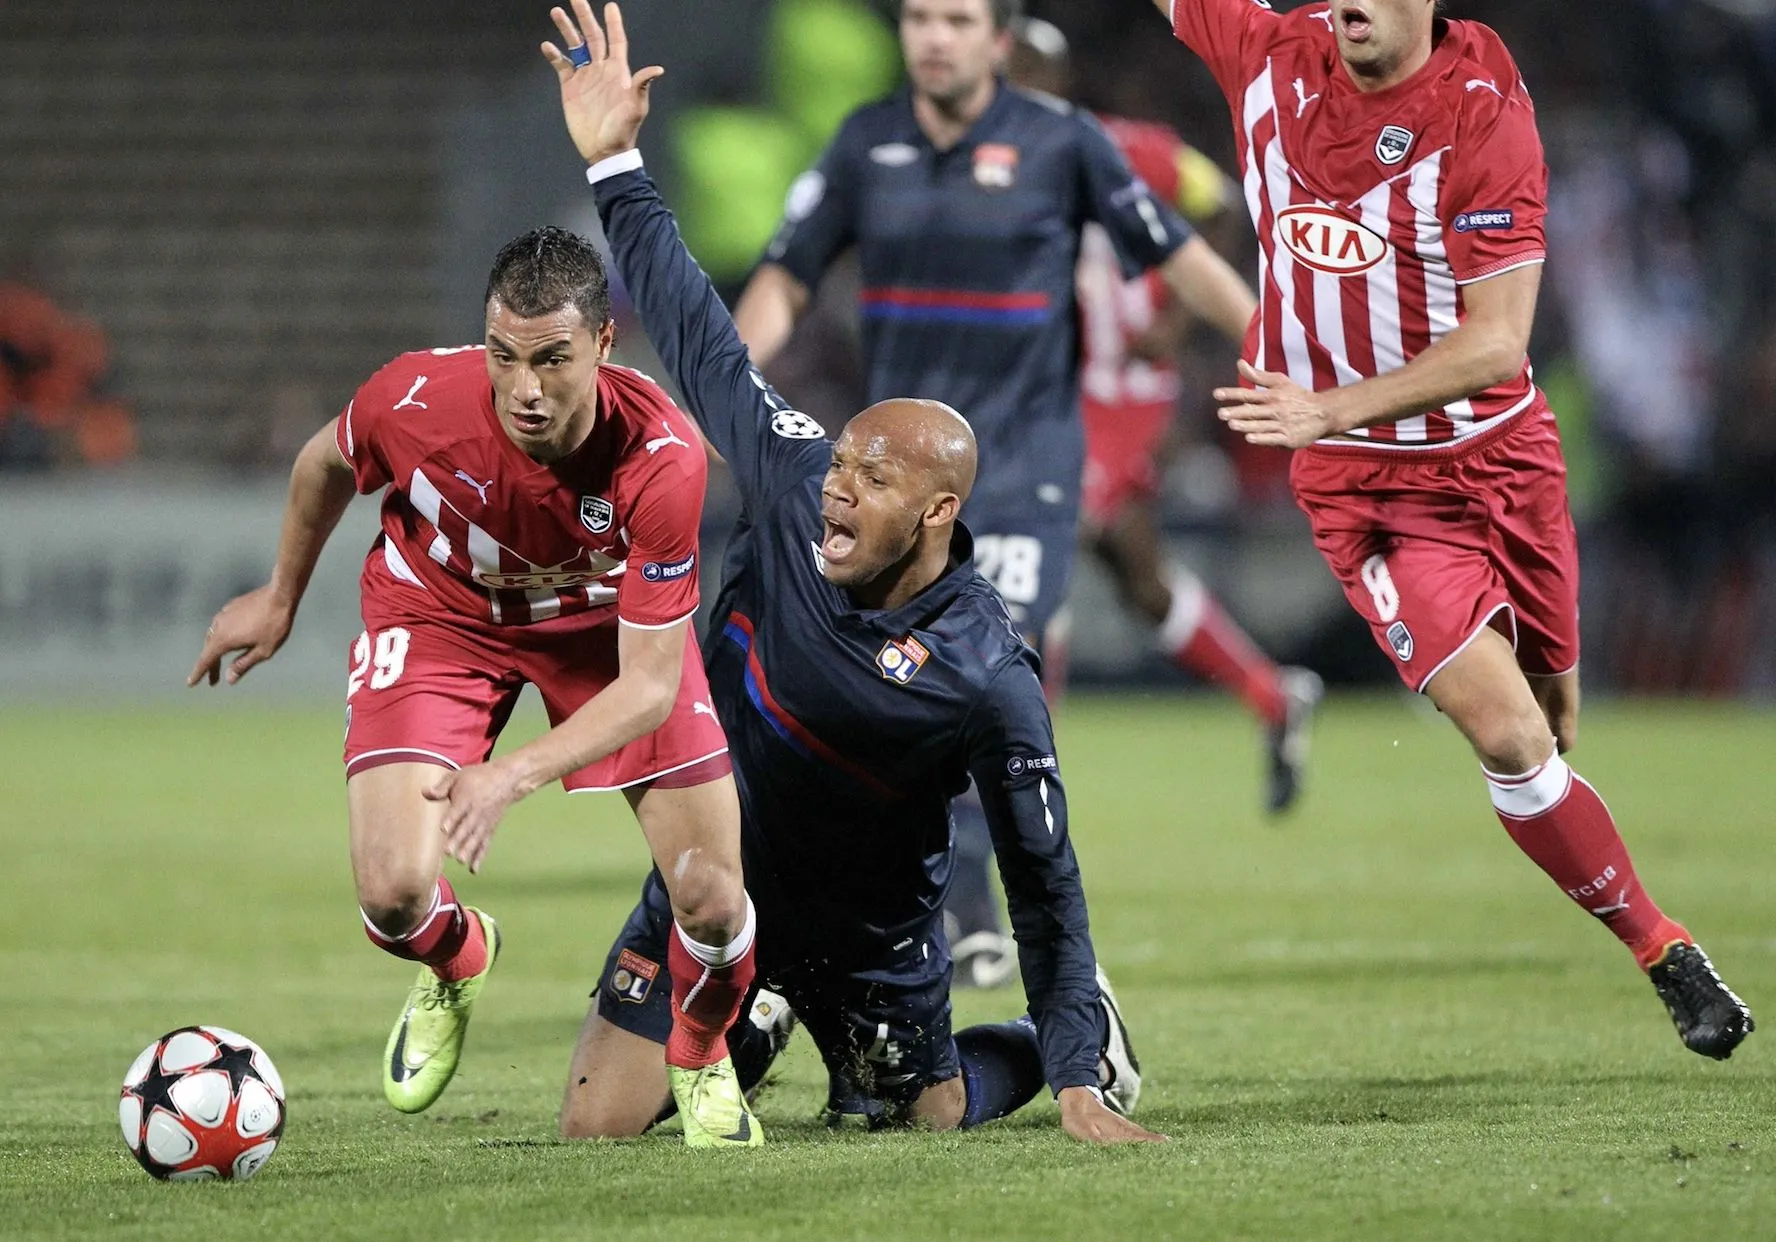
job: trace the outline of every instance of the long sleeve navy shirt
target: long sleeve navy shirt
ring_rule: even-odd
[[[599,179],[593,193],[616,264],[652,343],[710,441],[728,462],[743,498],[743,517],[730,543],[704,653],[714,703],[729,739],[740,793],[748,887],[758,910],[761,962],[829,962],[834,970],[866,970],[881,954],[927,934],[939,917],[953,859],[948,803],[973,779],[981,793],[995,845],[1027,994],[1051,1088],[1097,1084],[1100,1020],[1092,945],[1049,716],[1033,655],[1020,639],[997,593],[973,568],[971,535],[956,525],[949,571],[914,599],[892,611],[863,608],[820,572],[820,491],[833,447],[814,420],[788,407],[756,370],[721,300],[686,248],[651,180],[638,168]]]

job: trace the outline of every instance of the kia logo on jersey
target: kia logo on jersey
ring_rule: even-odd
[[[1376,142],[1375,153],[1378,159],[1383,165],[1392,166],[1401,162],[1406,156],[1414,140],[1414,133],[1398,125],[1387,125],[1382,130]]]
[[[586,495],[581,497],[579,514],[582,524],[593,534],[603,534],[610,529],[614,516],[614,509],[609,501],[601,497]]]
[[[1361,224],[1322,207],[1304,205],[1285,209],[1277,216],[1277,231],[1280,241],[1296,259],[1313,270],[1339,276],[1346,276],[1367,272],[1387,256],[1389,245],[1386,240]]]

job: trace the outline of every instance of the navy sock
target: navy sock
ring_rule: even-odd
[[[961,1128],[970,1128],[1007,1115],[1031,1101],[1043,1088],[1045,1079],[1035,1025],[1027,1015],[1013,1022],[969,1027],[954,1036],[964,1079],[966,1102]]]
[[[957,939],[982,930],[999,931],[1001,926],[997,902],[991,886],[990,873],[993,851],[990,833],[978,794],[972,787],[950,804],[956,846],[951,883],[945,901],[945,911],[954,917],[958,926]]]

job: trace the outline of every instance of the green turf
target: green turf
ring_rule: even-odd
[[[618,1144],[559,1144],[553,1115],[586,991],[639,882],[644,854],[621,800],[541,794],[506,822],[484,873],[461,887],[502,919],[507,951],[478,1011],[461,1075],[432,1114],[402,1118],[380,1100],[378,1058],[410,973],[365,944],[351,900],[334,710],[242,704],[104,712],[0,709],[0,842],[0,1237],[519,1239],[586,1237],[1552,1238],[1755,1237],[1776,1232],[1776,1033],[1759,1035],[1724,1066],[1686,1053],[1629,957],[1510,846],[1453,731],[1399,699],[1332,702],[1317,733],[1315,782],[1299,815],[1279,826],[1259,817],[1254,730],[1230,706],[1168,699],[1075,699],[1062,714],[1062,758],[1101,958],[1114,974],[1149,1074],[1142,1119],[1174,1136],[1166,1148],[1090,1151],[1063,1138],[1051,1103],[968,1136],[829,1134],[811,1122],[821,1082],[804,1036],[760,1111],[772,1141],[763,1151],[698,1158],[667,1134]],[[1702,938],[1735,988],[1776,1022],[1776,934],[1769,923],[1776,716],[1742,709],[1629,704],[1591,710],[1578,762],[1619,814],[1650,888]],[[241,1186],[153,1184],[126,1154],[114,1122],[117,1083],[135,1052],[162,1031],[196,1021],[247,1032],[274,1055],[292,1093],[285,1143],[261,1177]],[[961,998],[962,1021],[1010,1014],[1013,993]]]

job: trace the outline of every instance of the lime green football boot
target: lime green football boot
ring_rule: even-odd
[[[731,1059],[724,1056],[720,1061],[698,1070],[667,1065],[672,1091],[682,1123],[686,1146],[694,1148],[760,1147],[764,1141],[764,1133],[744,1098]]]
[[[494,966],[500,947],[498,926],[490,916],[472,907],[467,911],[481,921],[489,950],[487,965],[476,975],[453,983],[440,980],[429,966],[422,965],[385,1050],[383,1085],[385,1097],[394,1108],[405,1113],[419,1113],[439,1099],[458,1067],[472,1007]]]

